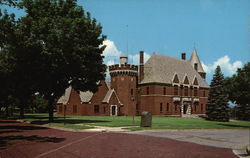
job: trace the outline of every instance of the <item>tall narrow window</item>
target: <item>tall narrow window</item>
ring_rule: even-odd
[[[178,95],[178,86],[175,85],[174,88],[174,95]]]
[[[188,96],[188,87],[186,85],[184,88],[184,95],[187,96]]]
[[[203,112],[203,104],[201,104],[201,112]]]
[[[194,96],[197,96],[198,92],[197,94],[197,87],[195,87],[194,90]]]
[[[162,103],[160,103],[160,112],[162,112]]]
[[[136,111],[139,111],[139,104],[136,104]]]
[[[166,95],[166,88],[164,86],[163,90],[163,94]]]
[[[197,108],[196,110],[197,107],[196,103],[195,105],[194,103],[194,110],[196,113]]]
[[[131,89],[131,95],[133,95],[133,89]]]
[[[169,111],[169,103],[167,103],[167,109],[165,110]]]
[[[106,112],[106,107],[104,105],[103,109],[104,115]]]
[[[59,105],[59,112],[62,112],[63,106],[64,105]]]
[[[207,91],[203,90],[203,97],[206,97],[206,92]]]
[[[73,113],[77,113],[77,105],[73,105]]]
[[[94,111],[95,113],[99,113],[99,105],[94,105]]]
[[[175,111],[177,111],[177,104],[175,104]]]
[[[149,87],[147,87],[146,92],[147,90],[147,96],[149,93]]]

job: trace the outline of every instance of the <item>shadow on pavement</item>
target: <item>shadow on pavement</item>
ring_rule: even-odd
[[[11,141],[15,141],[17,140],[22,141],[26,140],[27,141],[38,142],[36,143],[43,142],[48,142],[57,143],[61,142],[65,140],[65,138],[49,137],[43,137],[35,135],[29,136],[17,135],[15,136],[1,136],[0,139],[0,150],[5,149],[7,146],[12,144]]]
[[[12,125],[0,125],[0,129],[2,130],[3,129],[7,129],[22,130],[36,130],[45,129],[49,129],[45,127],[31,126],[26,125],[26,126]]]

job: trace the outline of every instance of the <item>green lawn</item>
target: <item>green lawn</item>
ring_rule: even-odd
[[[65,122],[64,126],[64,119],[62,115],[55,115],[55,119],[54,123],[48,123],[48,114],[25,114],[26,118],[25,121],[35,124],[43,124],[68,128],[77,129],[82,129],[91,128],[90,125],[103,126],[116,127],[127,126],[131,126],[130,130],[156,129],[236,129],[234,128],[246,129],[250,127],[250,123],[246,121],[239,121],[221,122],[209,121],[201,119],[191,118],[168,117],[161,117],[153,116],[152,127],[147,128],[143,128],[139,127],[140,124],[140,117],[138,116],[134,118],[134,122],[131,116],[121,116],[117,117],[101,116],[67,116]],[[132,127],[137,125],[138,127]]]

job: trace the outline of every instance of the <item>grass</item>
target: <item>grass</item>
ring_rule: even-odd
[[[192,118],[168,117],[160,117],[154,116],[152,122],[152,127],[142,128],[144,127],[139,127],[140,123],[140,116],[134,117],[134,122],[132,116],[121,116],[117,117],[103,116],[67,116],[65,121],[63,115],[55,115],[53,124],[48,122],[48,114],[26,114],[24,121],[29,122],[33,124],[38,124],[54,126],[67,128],[74,129],[84,129],[91,128],[91,126],[97,126],[120,127],[126,127],[131,130],[137,130],[160,129],[245,129],[250,128],[250,123],[246,121],[238,121],[222,122],[210,121],[202,119]]]

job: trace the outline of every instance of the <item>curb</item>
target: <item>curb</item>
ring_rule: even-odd
[[[234,154],[240,158],[250,158],[250,155],[249,146],[245,146],[237,149],[234,149],[232,150]]]

